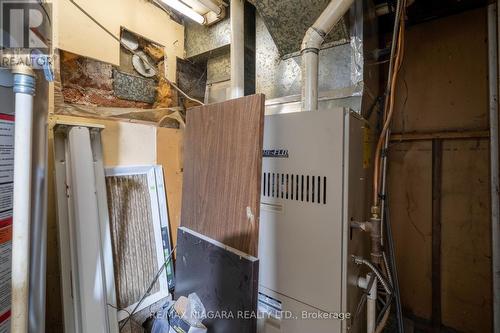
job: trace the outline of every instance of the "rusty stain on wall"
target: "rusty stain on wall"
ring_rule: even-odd
[[[120,54],[120,66],[116,67],[110,64],[61,50],[61,60],[60,67],[62,86],[62,91],[65,103],[95,106],[127,108],[167,108],[177,105],[177,97],[165,76],[165,56],[164,51],[160,45],[127,31],[122,31],[137,38],[138,46],[137,51],[143,52],[155,66],[156,72],[152,78],[146,78],[136,71],[132,63],[132,53],[122,46]]]
[[[60,65],[61,71],[62,91],[65,103],[69,103],[87,105],[95,105],[111,107],[121,107],[148,108],[151,104],[140,102],[123,100],[114,95],[113,84],[113,66],[106,63],[77,55],[69,52],[61,51],[61,61]]]

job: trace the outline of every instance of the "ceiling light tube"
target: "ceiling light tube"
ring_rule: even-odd
[[[177,0],[162,0],[166,5],[188,17],[196,22],[200,24],[202,24],[205,22],[205,18],[194,10],[183,3]]]
[[[200,4],[209,10],[213,12],[217,15],[220,15],[222,12],[222,8],[213,0],[197,0]]]

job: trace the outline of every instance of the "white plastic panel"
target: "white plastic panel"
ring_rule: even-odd
[[[118,333],[118,325],[115,306],[113,265],[109,265],[109,253],[103,253],[110,245],[109,235],[102,232],[109,229],[107,216],[106,193],[102,192],[104,179],[99,129],[94,129],[81,126],[56,126],[54,133],[57,205],[61,270],[61,282],[64,312],[64,327],[66,332],[84,333],[105,332]]]
[[[306,304],[310,304],[324,311],[341,311],[342,233],[342,211],[344,116],[343,108],[335,111],[323,112],[305,112],[266,116],[264,134],[264,150],[288,150],[288,157],[263,157],[263,173],[300,175],[300,189],[307,186],[307,181],[302,187],[302,175],[326,177],[326,204],[311,203],[312,196],[308,199],[294,200],[283,198],[279,195],[261,197],[262,206],[259,237],[260,261],[260,285]],[[281,207],[277,212],[267,209],[270,205]]]

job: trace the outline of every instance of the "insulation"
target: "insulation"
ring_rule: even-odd
[[[158,264],[152,218],[151,204],[148,186],[147,174],[112,176],[106,177],[106,184],[108,199],[108,204],[113,252],[117,302],[119,308],[124,308],[138,302],[154,278]],[[150,293],[154,294],[160,290],[158,281]]]
[[[127,100],[149,103],[150,104],[154,103],[156,96],[156,84],[155,80],[142,77],[121,72],[115,69],[113,72],[114,79],[113,84],[114,94],[119,98]]]

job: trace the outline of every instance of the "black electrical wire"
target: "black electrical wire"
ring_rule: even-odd
[[[123,311],[127,313],[130,317],[131,315],[131,314],[128,310],[120,308],[109,303],[107,303],[107,305],[119,311]],[[132,323],[135,324],[137,326],[142,328],[142,326],[134,320],[131,317],[130,321],[132,325]]]
[[[390,267],[388,269],[392,272],[393,282],[393,296],[395,300],[396,306],[396,314],[398,325],[398,333],[404,333],[404,327],[400,291],[397,267],[395,257],[394,241],[392,232],[392,228],[390,218],[390,214],[388,202],[388,197],[384,202],[386,213],[385,217],[386,225],[385,232],[386,230],[389,256],[389,263]]]
[[[372,286],[375,281],[375,275],[371,273],[370,279],[365,290],[363,290],[363,294],[360,299],[356,308],[356,310],[353,317],[352,316],[352,320],[353,324],[359,322],[356,320],[360,313],[361,313],[362,309],[365,304],[367,300],[368,293],[367,291],[371,289]]]
[[[155,276],[148,288],[130,314],[124,321],[120,326],[119,331],[121,332],[122,330],[135,313],[144,300],[149,294],[153,288],[161,274],[165,268],[170,262],[173,254],[176,249],[176,247],[174,247],[170,252],[169,254]]]
[[[387,310],[391,304],[394,297],[394,295],[390,295],[387,302],[384,305],[384,306],[377,317],[376,321],[376,325],[377,325],[381,322],[382,318]]]
[[[404,327],[398,277],[396,265],[393,239],[389,216],[387,194],[385,191],[385,184],[382,188],[383,205],[382,208],[383,213],[382,224],[386,223],[385,231],[387,235],[387,242],[389,246],[390,267],[387,269],[392,272],[393,282],[393,286],[394,293],[390,296],[394,297],[396,305],[396,312],[398,332],[400,333],[404,333]],[[396,9],[391,46],[390,61],[387,85],[385,91],[385,104],[387,104],[391,91],[391,80],[394,64],[394,57],[400,25],[400,20],[405,18],[403,17],[406,7],[406,1],[396,0]],[[385,183],[386,179],[387,166],[382,171],[383,182]],[[386,140],[385,147],[386,149],[388,145],[389,135],[389,131],[388,130],[385,140]],[[381,314],[385,312],[382,310]]]

